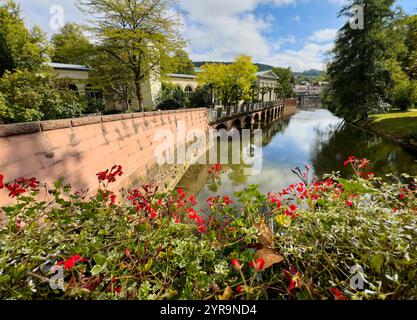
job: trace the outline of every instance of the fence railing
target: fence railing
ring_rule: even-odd
[[[209,110],[209,122],[211,123],[219,121],[223,119],[231,117],[264,109],[276,106],[280,106],[284,104],[284,100],[280,98],[280,100],[264,102],[249,103],[245,103],[241,105],[230,106],[224,107],[217,107],[219,108]]]

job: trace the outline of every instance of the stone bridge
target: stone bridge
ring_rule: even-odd
[[[240,106],[234,106],[221,109],[211,110],[209,113],[209,121],[210,127],[218,130],[221,129],[231,130],[233,128],[240,129],[257,127],[265,124],[285,117],[294,114],[296,110],[296,99],[284,99],[275,101],[244,104]]]

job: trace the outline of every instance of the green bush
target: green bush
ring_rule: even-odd
[[[181,109],[186,107],[187,101],[185,94],[181,89],[172,84],[168,83],[164,83],[162,86],[162,89],[157,99],[157,104],[156,108],[160,110],[170,110]]]
[[[60,89],[55,87],[53,80],[49,74],[45,73],[35,73],[23,70],[18,70],[15,72],[6,72],[0,80],[0,92],[4,96],[5,104],[0,109],[0,115],[5,121],[10,123],[17,122],[23,122],[69,118],[80,116],[83,109],[78,97],[67,88]]]
[[[191,95],[189,103],[190,108],[210,108],[212,105],[212,94],[211,89],[207,86],[200,86],[202,87],[197,87],[197,88],[193,94]]]
[[[235,194],[237,205],[227,196],[207,198],[207,206],[202,214],[195,211],[196,202],[193,196],[188,196],[180,189],[163,194],[150,185],[118,196],[108,189],[123,174],[120,165],[98,174],[100,190],[89,198],[85,193],[75,192],[60,179],[50,188],[39,183],[35,178],[27,179],[22,178],[7,182],[0,174],[0,188],[17,200],[15,205],[3,208],[7,218],[0,232],[0,299],[317,299],[417,299],[417,248],[417,212],[416,179],[404,175],[397,183],[389,184],[364,171],[369,161],[352,157],[345,163],[352,166],[356,176],[353,180],[345,180],[336,175],[311,180],[308,165],[306,171],[294,170],[301,180],[278,193],[261,194],[255,185]],[[47,200],[36,200],[39,193],[46,189],[51,197]]]

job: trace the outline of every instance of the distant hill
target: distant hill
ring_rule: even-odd
[[[294,76],[297,77],[319,77],[325,74],[324,73],[324,72],[319,70],[313,69],[310,70],[302,72],[294,72]]]
[[[326,72],[315,69],[311,69],[303,72],[293,72],[295,78],[310,78],[310,80],[321,77],[325,75],[325,73]],[[216,63],[231,64],[232,62],[207,61],[206,61],[196,61],[198,62],[193,62],[196,68],[199,68],[205,64],[212,64]],[[260,72],[268,70],[273,69],[273,66],[265,64],[257,63],[255,63],[255,64]]]
[[[223,63],[224,64],[230,64],[233,62],[228,62],[210,61],[199,61],[197,62],[193,62],[196,68],[199,68],[205,64]],[[254,64],[258,67],[258,71],[264,71],[269,70],[273,68],[273,66],[268,65],[264,64],[256,63]]]

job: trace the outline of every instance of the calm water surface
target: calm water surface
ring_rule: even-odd
[[[262,193],[278,192],[292,183],[299,182],[298,178],[290,171],[297,166],[303,168],[306,164],[310,164],[314,174],[318,176],[335,171],[341,171],[342,176],[349,177],[350,171],[343,167],[343,162],[351,155],[368,158],[372,162],[368,170],[376,173],[377,177],[390,173],[396,174],[405,173],[417,176],[417,155],[406,151],[398,145],[385,141],[379,137],[365,133],[361,130],[346,125],[343,120],[324,109],[316,109],[314,110],[300,110],[288,120],[272,123],[263,129],[263,161],[262,172],[255,176],[244,176],[243,171],[243,165],[223,165],[224,171],[216,184],[211,180],[208,173],[209,165],[195,165],[190,168],[178,185],[188,193],[196,196],[199,203],[203,204],[208,197],[221,194],[232,196],[235,191],[241,190],[252,184],[259,184]]]

